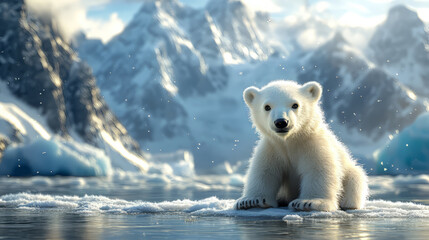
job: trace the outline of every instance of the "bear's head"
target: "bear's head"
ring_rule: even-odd
[[[318,125],[323,117],[320,107],[318,103],[322,93],[322,88],[320,84],[316,82],[309,82],[303,85],[300,85],[293,81],[280,80],[272,82],[260,89],[252,86],[246,89],[243,94],[244,99],[250,110],[251,119],[258,132],[264,136],[285,139],[296,134],[308,133]]]

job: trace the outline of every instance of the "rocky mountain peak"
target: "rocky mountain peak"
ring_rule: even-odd
[[[408,26],[415,26],[419,27],[423,26],[423,22],[419,18],[417,13],[407,7],[403,5],[396,5],[390,9],[387,16],[386,23],[387,24],[393,27],[395,23],[396,24],[402,24]]]
[[[428,42],[428,36],[425,30],[424,24],[418,16],[417,13],[402,5],[398,5],[390,9],[386,20],[378,27],[370,41],[369,44],[370,49],[374,51],[374,57],[377,63],[383,65],[391,63],[399,62],[407,56],[409,50],[417,47],[421,51],[425,52],[425,46]]]
[[[91,69],[88,65],[80,60],[70,46],[63,38],[56,27],[55,22],[45,17],[42,18],[28,10],[24,1],[9,0],[0,2],[0,80],[16,98],[33,108],[39,110],[41,116],[45,119],[49,129],[54,133],[68,139],[77,137],[85,142],[115,154],[120,151],[112,150],[112,142],[115,141],[123,147],[122,153],[126,151],[137,158],[142,154],[138,144],[132,139],[102,98]]]
[[[429,70],[427,67],[429,64],[429,51],[427,47],[429,44],[429,35],[425,29],[425,25],[415,12],[403,5],[399,5],[394,7],[390,10],[386,20],[377,28],[369,42],[370,55],[373,61],[397,78],[401,82],[417,93],[424,96],[429,96],[429,93],[424,86],[429,76]]]

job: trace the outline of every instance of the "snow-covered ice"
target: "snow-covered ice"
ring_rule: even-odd
[[[408,202],[396,202],[380,200],[372,200],[367,202],[367,206],[363,209],[359,210],[352,210],[344,211],[340,210],[332,212],[298,212],[284,208],[255,209],[245,210],[233,210],[233,205],[235,200],[212,197],[200,200],[191,200],[187,199],[179,200],[158,202],[136,201],[129,201],[118,199],[114,199],[102,196],[86,195],[81,197],[77,196],[66,196],[23,193],[4,195],[0,197],[0,207],[5,208],[10,208],[34,210],[55,209],[72,213],[93,214],[97,213],[132,214],[163,213],[189,214],[196,216],[214,216],[237,217],[257,217],[277,219],[282,219],[285,221],[300,221],[306,219],[332,218],[339,219],[362,218],[429,218],[429,206]]]

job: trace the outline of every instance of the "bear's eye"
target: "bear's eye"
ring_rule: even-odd
[[[296,103],[295,102],[292,106],[293,109],[297,109],[299,105]]]
[[[264,105],[266,106],[264,107],[265,111],[270,111],[271,109],[272,108],[268,105]]]

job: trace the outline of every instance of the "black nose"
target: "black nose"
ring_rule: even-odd
[[[289,125],[288,124],[289,121],[285,119],[281,118],[282,119],[278,119],[274,121],[274,125],[278,128],[283,129],[281,128],[285,128]]]

